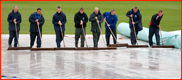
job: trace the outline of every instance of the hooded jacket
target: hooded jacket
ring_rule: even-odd
[[[94,32],[99,32],[100,34],[100,30],[96,19],[94,18],[97,17],[98,18],[100,27],[101,27],[101,23],[103,22],[103,18],[101,12],[100,14],[100,10],[96,16],[95,12],[93,12],[90,16],[89,20],[91,23],[91,31]]]
[[[142,17],[140,11],[138,9],[137,14],[137,15],[133,17],[137,17],[136,18],[135,26],[136,24],[135,28],[136,26],[139,32],[140,31],[143,29],[142,22]],[[129,17],[129,26],[132,30],[133,28],[132,20],[130,16],[132,13],[133,15],[133,9],[132,9],[126,13],[126,16]]]
[[[65,31],[65,25],[67,21],[66,16],[62,11],[61,11],[60,15],[57,11],[53,16],[52,22],[54,26],[54,30],[57,31],[61,31],[60,26],[58,23],[60,20],[62,24],[61,26],[63,31]]]
[[[9,28],[8,28],[11,32],[11,30],[15,30],[15,23],[13,21],[15,18],[17,23],[16,25],[18,32],[20,30],[21,16],[21,15],[18,10],[15,14],[13,9],[11,13],[9,13],[7,20],[9,23]]]
[[[31,14],[29,18],[30,26],[30,30],[28,31],[33,32],[39,32],[37,22],[34,21],[36,20],[35,13],[37,12],[35,12]],[[39,26],[41,33],[42,31],[42,25],[43,25],[45,21],[43,15],[41,13],[40,16],[38,20],[39,24],[40,22]]]
[[[83,26],[85,29],[86,25],[87,21],[88,23],[88,18],[86,13],[81,14],[80,12],[77,12],[74,17],[75,27],[78,28],[82,28],[82,25],[80,25],[80,20],[84,21],[83,22]]]
[[[103,18],[107,17],[106,18],[106,20],[109,25],[110,23],[110,28],[112,29],[116,29],[116,24],[118,20],[117,16],[115,15],[111,15],[111,12],[106,12],[104,13],[103,14]],[[107,25],[105,21],[105,27],[108,31],[109,29]]]

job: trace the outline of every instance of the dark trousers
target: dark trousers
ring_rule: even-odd
[[[11,44],[14,37],[14,47],[17,47],[17,42],[18,44],[17,37],[18,36],[19,38],[19,30],[17,30],[17,36],[16,35],[16,31],[14,29],[13,31],[9,31],[9,38],[8,42],[11,46]]]
[[[153,43],[152,39],[154,34],[155,34],[156,38],[157,45],[160,45],[160,41],[159,28],[155,27],[157,28],[153,27],[149,27],[149,45],[152,46],[153,44]]]
[[[136,44],[136,40],[138,33],[137,27],[135,27],[135,32],[134,31],[133,27],[131,28],[130,29],[131,33],[130,31],[130,36],[131,44],[134,45]],[[135,37],[135,33],[136,31],[136,39]]]
[[[56,41],[57,47],[61,47],[61,45],[60,44],[64,37],[64,30],[63,33],[63,37],[62,39],[62,35],[61,31],[56,31]]]
[[[84,47],[84,42],[85,40],[83,32],[82,28],[76,28],[75,31],[75,47],[78,47],[78,41],[81,35],[81,47]],[[85,28],[84,27],[84,31],[86,35],[86,33]],[[87,36],[85,35],[85,37]]]
[[[100,36],[100,32],[92,32],[93,36],[94,47],[98,47],[98,43]]]
[[[33,46],[34,44],[34,42],[37,35],[37,47],[41,47],[41,40],[39,34],[39,32],[30,32],[30,46]],[[41,36],[42,38],[42,34],[41,32]]]
[[[113,41],[115,45],[116,43],[116,39],[115,41],[114,35],[116,38],[117,39],[116,29],[110,29],[112,30],[111,31],[109,30],[106,29],[105,33],[106,35],[105,34],[107,45],[107,46],[110,45],[110,33],[113,37]],[[111,32],[112,31],[112,32],[113,32],[114,36],[113,36]]]

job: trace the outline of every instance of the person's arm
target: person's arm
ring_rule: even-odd
[[[55,16],[53,16],[52,23],[56,25],[58,25],[58,22],[56,22]]]
[[[19,14],[19,17],[17,21],[15,22],[20,23],[21,23],[21,14]]]
[[[104,13],[103,14],[103,18],[107,17],[106,16],[106,12]]]
[[[45,21],[44,17],[43,16],[42,14],[42,19],[39,23],[41,24],[39,25],[43,25]]]
[[[63,19],[63,22],[61,22],[63,26],[64,24],[65,26],[66,21],[67,23],[66,14]]]
[[[151,25],[154,26],[159,26],[155,23],[156,19],[157,16],[153,15],[155,16],[152,16],[152,21]]]
[[[137,24],[140,22],[141,22],[142,17],[140,13],[140,16],[137,16],[140,18],[134,23]]]
[[[110,26],[115,26],[117,22],[118,21],[117,16],[116,16],[113,23],[110,24]]]
[[[35,20],[34,18],[33,20],[33,15],[31,14],[29,18],[29,22],[32,23],[36,23]]]
[[[80,21],[77,20],[78,17],[77,17],[75,13],[74,20],[75,24],[80,25]]]
[[[128,11],[126,14],[126,16],[130,18],[131,12],[132,11]]]
[[[7,20],[9,23],[13,23],[13,19],[11,19],[11,12],[8,16]]]
[[[95,17],[91,14],[89,20],[89,21],[94,22],[92,21],[96,21]]]
[[[101,17],[99,21],[99,23],[102,23],[103,22],[103,18],[101,14]]]
[[[86,14],[85,15],[85,20],[84,18],[83,23],[87,23],[88,22],[88,18]]]

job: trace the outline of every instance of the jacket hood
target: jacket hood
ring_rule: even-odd
[[[141,12],[139,10],[138,8],[137,14]],[[131,9],[132,11],[133,14],[133,9]]]
[[[14,13],[14,10],[13,8],[12,13],[17,14],[18,12],[19,14],[18,10],[16,13]]]
[[[32,13],[35,15],[36,13],[37,12]],[[41,13],[40,15],[42,15]]]
[[[100,10],[98,11],[98,15],[101,15]],[[94,11],[93,14],[95,14],[96,15]]]
[[[61,11],[60,14],[63,14],[63,11]],[[55,13],[58,14],[58,12]]]
[[[84,14],[86,13],[84,11],[83,14],[81,14],[78,10],[78,14],[83,15]]]

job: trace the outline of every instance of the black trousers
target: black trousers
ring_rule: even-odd
[[[94,47],[98,47],[98,43],[100,36],[100,32],[92,32],[93,38]]]
[[[149,30],[149,45],[152,46],[153,44],[153,43],[152,39],[154,34],[155,34],[157,45],[160,45],[160,41],[159,28],[155,27],[151,27],[150,25]]]
[[[39,32],[30,32],[30,46],[33,46],[34,44],[34,42],[37,35],[37,47],[41,47],[41,40],[39,34]],[[41,35],[42,37],[42,32]]]
[[[84,47],[84,44],[85,40],[82,28],[75,28],[75,47],[78,47],[78,41],[81,36],[81,47]],[[86,38],[86,28],[84,28],[85,36]]]
[[[60,44],[64,37],[64,30],[63,33],[63,37],[62,39],[62,35],[61,31],[56,31],[56,41],[57,47],[61,47],[61,45]]]
[[[9,31],[9,38],[8,42],[11,46],[11,44],[14,37],[14,47],[17,47],[17,42],[18,44],[17,37],[18,36],[19,38],[19,30],[17,30],[17,36],[16,35],[16,31],[14,29],[13,31]]]
[[[135,31],[134,33],[134,30],[132,26],[130,29],[131,33],[130,31],[130,36],[131,44],[134,45],[136,44],[136,40],[138,34],[138,30],[136,26],[135,29]],[[136,33],[136,37],[135,39],[135,32],[137,32]]]
[[[114,38],[115,35],[116,38],[117,39],[116,29],[110,29],[112,30],[111,31],[109,30],[106,29],[105,33],[106,35],[105,34],[107,45],[107,46],[110,45],[110,33],[113,37],[113,41],[115,45],[116,44],[116,40]],[[113,36],[111,32],[112,31],[112,32],[113,32],[114,36]]]

